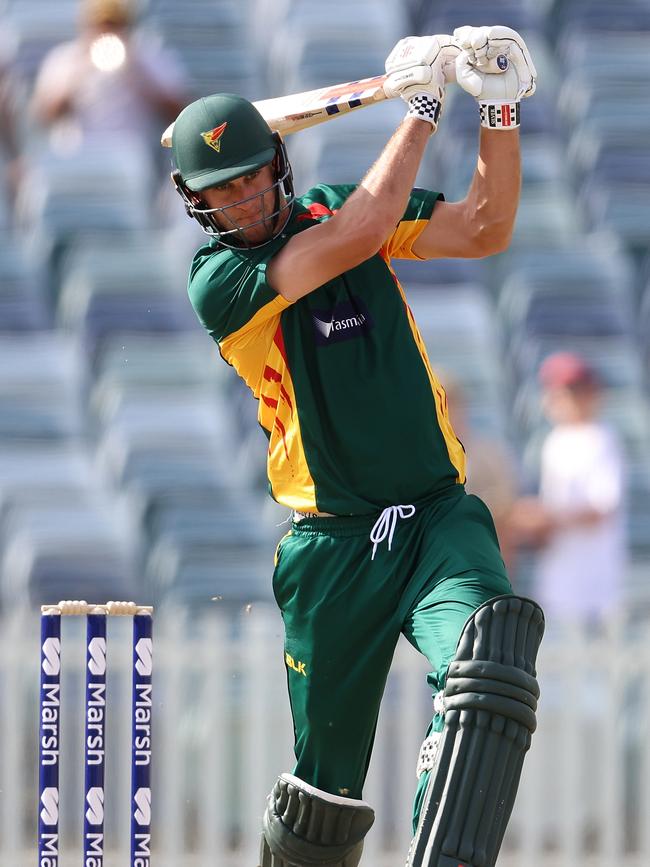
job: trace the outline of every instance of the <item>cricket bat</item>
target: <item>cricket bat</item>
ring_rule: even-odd
[[[299,93],[253,102],[272,130],[279,132],[283,136],[294,133],[393,97],[387,97],[383,86],[388,76],[386,74],[333,85]],[[509,66],[507,55],[501,54],[480,66],[483,73],[502,74]],[[443,69],[446,84],[456,80],[455,58],[461,47],[452,45],[456,53],[446,58]],[[160,143],[165,147],[172,147],[173,122],[163,133]]]
[[[309,91],[254,102],[254,104],[272,129],[284,136],[305,129],[366,106],[388,99],[382,87],[387,75],[380,75],[364,79],[337,84]],[[173,122],[162,135],[161,144],[165,147],[172,147]]]

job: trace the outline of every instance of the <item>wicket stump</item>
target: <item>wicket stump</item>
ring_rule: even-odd
[[[104,855],[105,757],[106,724],[107,616],[133,616],[131,753],[131,867],[148,867],[150,860],[151,808],[152,631],[153,608],[129,602],[109,602],[103,605],[94,605],[79,601],[64,601],[41,609],[41,658],[40,691],[38,856],[39,867],[59,867],[59,766],[61,723],[61,616],[87,616],[84,758],[85,774],[83,829],[83,867],[102,867]]]

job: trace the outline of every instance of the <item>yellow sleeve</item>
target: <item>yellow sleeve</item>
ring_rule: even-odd
[[[412,248],[430,218],[437,201],[444,200],[444,196],[440,193],[414,189],[404,214],[394,231],[381,248],[380,253],[386,260],[397,259],[421,259],[414,252]]]

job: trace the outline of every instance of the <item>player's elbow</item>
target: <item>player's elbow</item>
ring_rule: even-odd
[[[380,249],[390,234],[390,229],[385,227],[375,227],[363,233],[360,238],[358,250],[359,258],[359,264],[376,254]]]
[[[512,236],[512,229],[506,228],[496,231],[492,230],[479,236],[477,241],[478,257],[481,258],[498,254],[504,252],[509,248]]]
[[[339,254],[346,262],[346,268],[355,267],[373,256],[380,248],[390,233],[390,229],[379,219],[367,219],[363,218],[352,222],[348,221],[344,224],[337,226],[339,242]]]
[[[504,218],[495,218],[484,220],[480,218],[472,221],[471,231],[469,233],[472,258],[483,258],[504,252],[510,245],[514,227],[514,221]]]

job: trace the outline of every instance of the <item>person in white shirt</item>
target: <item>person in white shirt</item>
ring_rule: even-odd
[[[77,39],[56,46],[44,58],[36,80],[32,102],[32,111],[37,120],[59,137],[80,145],[92,140],[122,135],[151,147],[158,141],[160,128],[177,115],[188,100],[184,72],[175,56],[157,44],[155,39],[139,37],[133,30],[135,15],[133,5],[126,0],[83,0],[80,12],[80,32]]]
[[[623,510],[624,462],[621,445],[615,432],[598,418],[602,389],[595,371],[579,356],[568,352],[559,352],[546,358],[540,369],[544,409],[552,425],[542,447],[539,498],[521,498],[513,510],[513,525],[521,540],[540,547],[536,573],[536,593],[546,611],[549,622],[579,622],[590,625],[601,625],[621,610],[626,556]]]
[[[8,217],[24,170],[20,124],[18,118],[19,114],[20,96],[19,89],[11,68],[15,48],[12,38],[0,22],[0,200],[0,223],[4,229],[3,218]]]

